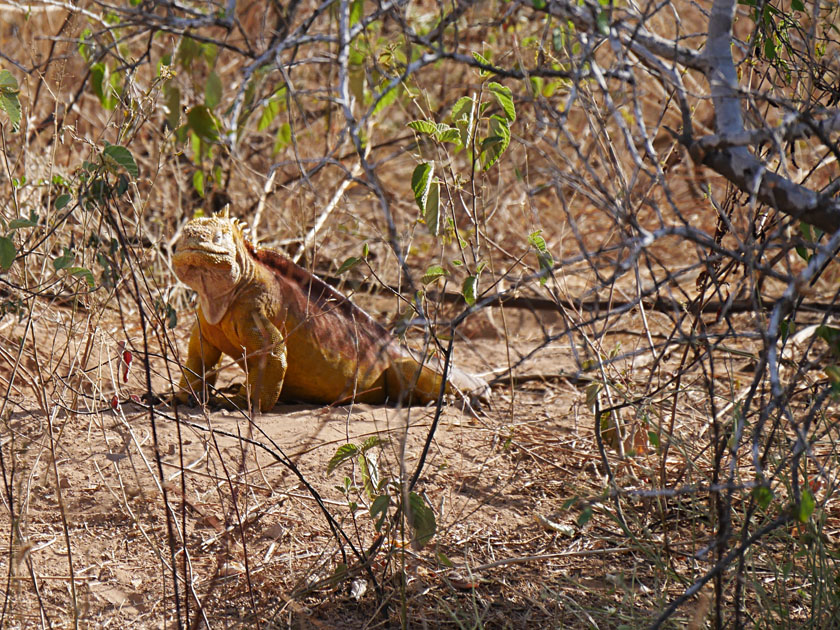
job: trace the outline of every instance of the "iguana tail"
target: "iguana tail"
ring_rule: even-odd
[[[435,358],[428,360],[422,365],[404,348],[399,348],[391,358],[390,365],[385,374],[386,386],[390,398],[400,397],[406,403],[406,394],[410,392],[413,404],[425,404],[437,400],[442,380],[443,362]],[[446,393],[455,395],[464,400],[471,402],[488,401],[490,389],[486,381],[479,377],[469,374],[450,364],[448,380],[446,386]]]

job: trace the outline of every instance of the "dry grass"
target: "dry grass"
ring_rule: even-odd
[[[653,622],[665,607],[753,534],[793,507],[792,469],[812,489],[817,508],[806,524],[792,521],[769,532],[737,558],[666,622],[666,627],[711,627],[717,605],[731,619],[738,578],[750,627],[830,627],[836,617],[836,407],[818,368],[833,360],[828,343],[807,335],[783,355],[791,388],[784,412],[770,415],[771,386],[757,370],[767,312],[691,311],[692,300],[773,300],[803,266],[784,230],[767,235],[780,249],[768,251],[752,236],[758,210],[691,163],[664,127],[679,128],[679,112],[658,83],[609,86],[629,121],[638,105],[665,170],[661,182],[637,170],[602,92],[582,81],[576,106],[559,125],[570,82],[537,96],[522,82],[509,81],[518,111],[511,144],[497,168],[472,174],[464,151],[418,139],[405,125],[415,119],[443,120],[459,97],[478,93],[496,108],[477,69],[446,59],[415,73],[395,102],[362,128],[381,199],[345,133],[345,117],[334,99],[336,46],[316,43],[284,52],[285,72],[255,73],[255,105],[236,145],[184,143],[165,123],[167,91],[177,85],[184,108],[202,103],[212,70],[224,87],[215,113],[227,122],[247,65],[232,48],[175,69],[169,83],[157,76],[160,59],[178,50],[179,37],[161,30],[151,39],[135,25],[109,32],[83,14],[36,2],[30,12],[9,10],[0,32],[1,49],[33,73],[17,72],[25,121],[15,133],[1,112],[3,220],[39,215],[36,224],[13,235],[20,257],[0,279],[0,385],[5,393],[0,411],[0,627],[263,627],[640,628]],[[465,312],[463,300],[444,300],[484,261],[479,288],[487,297],[512,288],[521,300],[501,307],[494,301],[470,315],[456,333],[456,362],[472,371],[499,374],[492,407],[476,417],[446,406],[417,490],[435,513],[438,531],[428,546],[414,546],[403,518],[382,536],[368,512],[360,469],[351,461],[329,475],[326,466],[338,447],[379,435],[385,444],[372,451],[397,503],[434,421],[435,409],[285,405],[259,417],[143,404],[149,394],[168,396],[194,313],[190,292],[176,283],[168,260],[179,229],[198,207],[208,210],[228,198],[264,243],[281,246],[308,268],[328,277],[368,244],[368,260],[341,278],[358,303],[395,329],[414,317],[412,291],[430,264],[444,265],[451,276],[425,287],[430,328],[411,323],[405,337],[416,344],[430,330],[446,338],[449,321]],[[536,58],[545,24],[503,2],[469,10],[460,23],[460,50],[481,52],[507,68]],[[755,257],[754,263],[712,268],[709,248],[673,235],[652,243],[626,271],[631,218],[643,226],[688,225],[715,235],[717,204],[736,209],[720,247]],[[109,52],[101,58],[111,70],[138,62],[124,84],[123,103],[108,111],[92,91],[77,41],[91,27],[101,52],[121,36],[122,66]],[[454,231],[436,240],[419,221],[409,179],[419,160],[435,160]],[[400,24],[385,18],[360,38],[361,76],[385,74],[404,49]],[[270,38],[269,9],[255,1],[238,6],[241,29],[202,28],[194,33],[237,49]],[[99,159],[106,142],[127,146],[140,168],[123,195],[90,200],[90,181],[119,179]],[[796,158],[819,184],[836,177],[836,166],[804,148]],[[529,235],[539,229],[557,264],[544,286]],[[772,499],[766,507],[756,504],[753,441],[761,451]],[[829,269],[810,290],[809,301],[835,303],[836,272]],[[290,81],[277,119],[260,129],[262,107],[283,81]],[[682,32],[702,31],[702,7],[679,5]],[[807,423],[808,455],[791,467],[791,444]],[[697,131],[712,126],[710,103],[695,97]],[[424,2],[408,9],[414,23],[432,23],[436,9]],[[336,22],[327,10],[309,33],[335,36]],[[94,280],[53,265],[66,251]],[[823,317],[803,307],[791,314],[801,329]],[[293,141],[273,152],[283,123],[293,131]],[[691,72],[685,81],[695,96],[707,90]],[[663,14],[654,18],[666,36],[676,23]],[[606,69],[615,60],[605,45],[596,56]],[[746,438],[728,452],[742,419]],[[195,172],[204,173],[204,196],[194,188]],[[303,2],[294,25],[317,6]],[[405,260],[402,268],[391,246],[395,237]],[[360,91],[354,115],[366,113]],[[732,535],[716,548],[723,527]]]

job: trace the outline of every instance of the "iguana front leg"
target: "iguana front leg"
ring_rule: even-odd
[[[219,404],[229,408],[234,406],[241,409],[248,409],[250,392],[250,407],[261,412],[267,412],[276,404],[282,389],[287,367],[287,350],[282,332],[262,313],[250,311],[242,319],[232,318],[232,321],[244,321],[248,323],[244,326],[237,326],[237,337],[244,351],[244,360],[240,361],[247,373],[247,383],[241,386],[239,393],[228,401],[219,401]]]
[[[201,334],[200,324],[196,323],[192,330],[189,342],[187,361],[183,368],[178,391],[175,395],[175,399],[181,403],[187,403],[194,392],[197,393],[203,390],[204,382],[209,386],[214,385],[217,375],[214,369],[221,356],[222,352],[219,348],[209,342],[207,338]]]

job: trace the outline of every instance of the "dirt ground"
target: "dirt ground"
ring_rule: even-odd
[[[76,613],[83,627],[173,627],[176,611],[171,570],[173,553],[179,574],[178,612],[200,626],[202,617],[213,627],[383,627],[406,617],[410,626],[524,627],[529,624],[585,628],[588,598],[599,603],[609,591],[619,600],[633,592],[640,610],[650,609],[659,596],[647,563],[640,569],[615,524],[598,513],[579,526],[583,505],[566,505],[573,497],[598,495],[603,485],[591,414],[584,404],[586,383],[563,379],[575,367],[568,346],[556,341],[518,372],[533,374],[515,386],[495,385],[491,406],[474,415],[451,404],[443,409],[416,491],[434,511],[437,529],[430,543],[422,548],[392,531],[368,569],[359,569],[356,554],[376,541],[375,523],[367,510],[358,463],[350,459],[328,475],[327,466],[339,447],[378,436],[383,443],[373,451],[381,478],[408,480],[413,473],[435,417],[435,407],[403,409],[365,405],[329,407],[282,404],[250,421],[245,414],[158,405],[153,414],[130,399],[133,390],[142,391],[142,369],[133,366],[116,408],[80,413],[56,406],[40,409],[35,401],[7,407],[3,433],[5,495],[0,531],[15,533],[1,544],[0,573],[11,576],[8,618],[21,627],[71,627]],[[519,315],[518,336],[507,346],[496,339],[474,338],[469,343],[481,353],[459,355],[459,365],[477,373],[503,367],[540,343],[543,333],[531,317]],[[323,511],[328,511],[347,537],[339,544]],[[330,580],[343,565],[354,571],[350,579]],[[116,375],[124,367],[113,353],[108,367]],[[621,625],[617,609],[605,613]],[[232,367],[225,374],[234,380],[240,376]],[[169,519],[164,518],[164,496],[169,504]],[[360,502],[353,514],[347,500]]]
[[[389,215],[361,166],[338,102],[334,11],[320,2],[284,4],[313,15],[311,46],[289,51],[275,73],[260,79],[241,141],[232,153],[187,130],[188,112],[209,108],[226,121],[251,59],[214,43],[260,49],[286,19],[283,3],[241,2],[241,33],[193,30],[180,34],[124,28],[118,40],[132,50],[98,68],[125,83],[126,110],[107,108],[88,80],[101,57],[82,58],[116,33],[102,2],[85,5],[103,17],[91,21],[65,3],[45,2],[36,10],[12,2],[0,22],[3,57],[19,55],[23,121],[21,133],[3,132],[4,239],[14,237],[13,264],[0,283],[0,628],[588,628],[632,630],[649,626],[675,598],[709,575],[721,558],[775,519],[784,524],[766,532],[669,618],[662,628],[710,628],[713,608],[742,612],[757,627],[821,627],[821,602],[840,602],[840,587],[822,577],[835,574],[840,522],[836,493],[837,379],[821,369],[840,362],[813,329],[831,321],[839,272],[830,265],[804,300],[832,307],[791,312],[788,331],[812,329],[800,347],[782,344],[780,373],[793,391],[784,411],[766,418],[771,384],[757,369],[771,306],[806,264],[798,250],[815,244],[771,213],[763,234],[765,211],[692,159],[673,136],[684,124],[672,93],[648,73],[601,93],[584,80],[573,91],[558,78],[551,90],[484,74],[464,63],[433,64],[364,130]],[[430,298],[445,288],[455,300],[428,309],[437,324],[465,312],[464,281],[481,276],[480,296],[506,293],[510,307],[484,306],[459,327],[454,364],[495,381],[491,403],[473,414],[448,400],[443,409],[283,404],[260,416],[160,403],[171,394],[190,327],[194,297],[171,272],[172,246],[186,221],[224,195],[262,243],[302,254],[302,267],[333,275],[353,256],[365,259],[340,278],[366,282],[353,300],[393,331],[418,287]],[[578,58],[559,23],[534,18],[529,3],[418,3],[406,5],[429,13],[468,10],[458,49],[468,56],[495,48],[504,67],[545,54]],[[510,84],[518,113],[510,145],[499,165],[482,172],[466,152],[431,144],[407,130],[412,120],[446,121],[461,97],[483,94],[475,110],[500,111],[488,81]],[[365,40],[352,80],[368,76],[367,97],[379,92],[404,26],[388,17]],[[659,4],[649,28],[701,50],[709,2]],[[435,161],[453,230],[433,236],[418,211],[411,175],[421,161]],[[108,143],[126,146],[138,172],[116,201],[92,210],[88,176],[128,182],[103,155]],[[715,131],[706,80],[691,70],[684,79],[697,136]],[[796,165],[817,191],[836,179],[836,162],[798,148]],[[690,241],[676,231],[640,248],[636,225],[650,231],[665,226],[703,230],[709,238]],[[799,428],[785,416],[812,422],[807,458],[793,457]],[[812,513],[793,519],[799,478],[811,491]],[[659,154],[640,171],[632,158],[648,139]],[[650,139],[617,127],[642,114]],[[602,67],[627,71],[604,45],[598,47]],[[749,5],[740,5],[739,37],[750,37]],[[769,465],[758,488],[753,447]],[[541,239],[551,256],[551,279],[542,274]],[[235,365],[222,373],[222,387],[243,379]],[[444,265],[448,277],[424,282],[431,265]],[[207,98],[210,76],[223,86],[222,98]],[[407,490],[429,445],[412,497]],[[768,89],[756,65],[755,94]],[[130,75],[123,56],[144,62]],[[367,457],[335,458],[364,447]],[[622,423],[623,441],[605,419]],[[421,332],[410,328],[407,337],[416,347]],[[726,490],[726,514],[714,510]],[[751,384],[752,407],[740,410]],[[90,287],[79,271],[97,274]],[[286,128],[296,139],[280,146]]]

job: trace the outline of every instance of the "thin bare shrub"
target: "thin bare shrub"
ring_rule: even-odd
[[[533,623],[573,627],[833,627],[840,616],[835,545],[840,338],[836,256],[840,242],[840,70],[837,3],[817,1],[620,3],[579,1],[415,3],[401,2],[44,2],[5,6],[0,73],[0,312],[0,450],[3,593],[0,627],[94,624],[119,614],[140,626],[217,627],[339,623],[502,627]],[[185,330],[195,318],[191,294],[171,274],[170,256],[181,227],[197,212],[213,212],[229,201],[260,240],[378,308],[395,334],[449,365],[454,357],[494,381],[495,403],[475,416],[453,411],[441,397],[435,409],[374,409],[375,430],[356,435],[364,407],[306,410],[312,424],[345,427],[316,468],[306,442],[292,453],[258,418],[169,407]],[[498,535],[480,510],[515,495],[534,533],[525,541]],[[442,426],[465,441],[460,449],[441,438]],[[263,525],[285,514],[289,528]],[[41,559],[54,546],[61,564]]]

